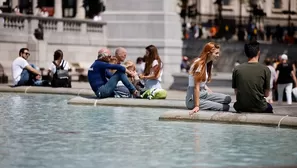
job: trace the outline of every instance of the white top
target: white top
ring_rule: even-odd
[[[63,66],[64,68],[64,70],[69,70],[70,68],[69,63],[67,61],[63,60],[62,60],[59,66]],[[49,67],[49,69],[53,74],[56,73],[56,66],[52,61]]]
[[[140,63],[142,64],[136,64],[136,72],[139,74],[143,74],[145,69],[145,62]]]
[[[193,87],[194,87],[195,83],[194,85],[194,79],[193,75],[189,75],[189,77],[188,86]],[[205,88],[208,78],[207,67],[206,70],[206,79],[203,83],[203,81],[200,82],[200,88]],[[192,71],[194,67],[193,66],[195,62],[199,61],[199,59],[197,59],[192,65],[190,69],[190,73]],[[200,65],[196,70],[196,72],[200,72],[200,71],[202,67]]]
[[[21,74],[24,68],[28,65],[30,64],[22,57],[19,57],[15,59],[12,64],[12,72],[14,85],[18,85],[16,84],[20,81],[21,77]]]
[[[148,89],[154,88],[161,89],[162,89],[161,84],[163,72],[162,66],[161,69],[160,75],[158,79],[147,79],[145,82],[145,88]],[[150,71],[150,75],[154,74],[154,69],[152,68],[159,64],[157,60],[154,60],[152,64],[151,70]]]
[[[269,65],[270,66],[267,66],[271,72],[270,85],[271,90],[273,87],[273,81],[277,80],[276,79],[276,72],[273,66]]]
[[[158,66],[158,61],[156,60],[154,60],[152,64],[151,71],[150,69],[150,74],[154,74],[154,69],[152,68],[156,66],[157,64]],[[161,67],[161,70],[159,78],[157,80],[161,82],[162,80],[163,69]],[[161,64],[161,66],[162,66],[162,65]]]

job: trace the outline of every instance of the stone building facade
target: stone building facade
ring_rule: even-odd
[[[280,24],[284,26],[288,25],[288,15],[283,14],[283,11],[289,10],[289,1],[291,4],[290,11],[297,13],[297,1],[295,0],[254,0],[258,5],[266,13],[266,17],[264,19],[264,25],[271,25]],[[248,4],[248,0],[223,0],[223,11],[222,13],[223,17],[235,19],[238,24],[239,20],[240,12],[241,12],[243,23],[247,23],[250,12],[250,8]],[[197,4],[197,9],[202,15],[197,17],[197,21],[206,22],[210,19],[214,19],[216,14],[218,13],[217,7],[218,6],[214,5],[215,0],[190,0],[192,3]],[[297,14],[291,16],[292,22],[297,24]]]
[[[10,64],[15,57],[17,57],[19,48],[24,47],[29,47],[32,52],[31,60],[35,63],[47,68],[47,64],[51,62],[53,53],[55,49],[62,49],[66,58],[70,62],[76,62],[83,63],[87,69],[94,60],[100,47],[108,47],[113,51],[118,47],[125,47],[128,51],[127,60],[135,61],[137,57],[142,57],[145,53],[145,47],[151,44],[155,45],[158,49],[164,65],[163,78],[164,84],[170,85],[173,80],[172,74],[180,71],[179,67],[181,62],[182,48],[180,19],[176,9],[177,0],[105,0],[106,10],[102,15],[103,23],[91,21],[81,20],[83,16],[82,0],[77,0],[77,5],[79,14],[75,17],[79,19],[70,19],[62,18],[61,9],[61,0],[55,0],[55,12],[54,17],[43,18],[32,16],[24,16],[20,17],[21,22],[16,21],[18,16],[13,15],[11,16],[0,15],[5,20],[4,25],[0,25],[0,54],[5,56],[6,59],[1,61],[7,63],[7,70],[10,71]],[[45,30],[44,41],[39,41],[34,38],[33,33],[35,28],[37,28],[38,23],[44,24]],[[37,0],[33,0],[33,4],[37,4]],[[14,4],[18,0],[13,0]],[[18,30],[20,25],[21,31]]]

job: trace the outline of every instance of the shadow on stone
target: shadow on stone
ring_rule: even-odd
[[[4,67],[0,64],[0,82],[1,84],[8,83],[8,77],[5,73],[4,71]]]

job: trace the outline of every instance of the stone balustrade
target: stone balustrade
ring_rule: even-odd
[[[95,22],[91,20],[81,20],[75,19],[61,18],[43,17],[39,17],[30,15],[26,15],[4,14],[0,14],[0,29],[3,29],[5,31],[20,31],[30,33],[28,34],[33,33],[35,28],[37,28],[40,22],[43,26],[45,32],[79,32],[86,33],[90,32],[103,33],[103,26],[107,24],[104,22]]]
[[[29,48],[31,55],[28,61],[42,68],[47,68],[49,63],[53,60],[53,54],[55,50],[60,49],[63,51],[66,60],[71,63],[83,63],[87,65],[87,67],[93,62],[96,57],[99,48],[107,46],[106,27],[106,22],[96,22],[92,20],[87,20],[64,18],[41,17],[30,15],[0,14],[0,54],[2,59],[0,62],[3,66],[7,75],[11,78],[11,63],[18,55],[19,48],[25,47]],[[35,31],[38,27],[40,23],[43,28],[43,38],[37,39],[35,35]]]

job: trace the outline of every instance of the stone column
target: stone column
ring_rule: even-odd
[[[85,17],[85,12],[83,6],[83,0],[76,0],[77,3],[76,8],[76,18],[79,19],[84,19]]]
[[[14,8],[19,5],[19,1],[17,0],[12,0],[12,8]]]
[[[112,50],[120,46],[124,47],[128,49],[128,55],[127,60],[136,60],[136,58],[145,54],[145,47],[151,44],[155,45],[158,49],[159,53],[164,64],[163,77],[163,87],[170,85],[173,81],[172,74],[180,72],[180,63],[182,52],[182,43],[181,39],[182,35],[180,19],[176,9],[177,0],[156,0],[152,2],[148,0],[144,1],[136,0],[106,0],[106,11],[102,13],[103,20],[107,21],[107,30],[108,47]]]
[[[60,0],[55,0],[55,4],[53,5],[55,5],[54,10],[54,17],[57,18],[62,18],[62,1]]]
[[[267,17],[271,17],[273,5],[273,0],[266,0],[265,2],[264,11],[266,12],[267,16]]]
[[[33,12],[33,15],[36,15],[37,11],[37,7],[38,3],[36,2],[39,0],[33,0],[33,4],[32,8]]]

